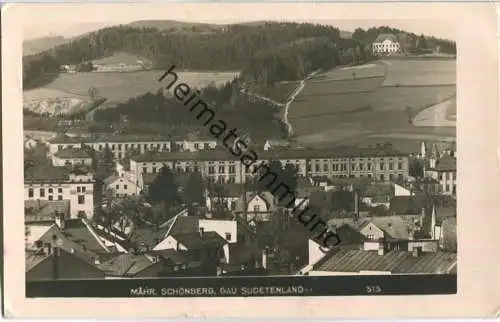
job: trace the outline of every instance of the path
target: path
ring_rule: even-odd
[[[293,129],[291,124],[288,120],[288,114],[290,106],[294,101],[295,99],[301,92],[304,89],[306,81],[310,79],[320,71],[318,69],[310,74],[304,79],[301,81],[299,85],[290,96],[285,105],[285,109],[283,117],[283,120],[287,127],[288,131],[288,135],[291,136],[293,135]]]
[[[456,120],[449,120],[447,117],[447,113],[448,109],[453,107],[453,100],[451,99],[437,104],[422,111],[415,116],[412,123],[414,126],[425,127],[425,126],[432,127],[456,127]]]

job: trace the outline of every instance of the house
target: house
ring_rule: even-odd
[[[186,275],[186,272],[191,272],[193,268],[200,267],[199,263],[190,259],[184,252],[172,250],[162,250],[160,251],[152,251],[145,253],[123,253],[99,265],[100,269],[105,272],[107,279],[126,278],[145,278],[169,276],[179,276]]]
[[[451,195],[456,195],[457,174],[456,157],[451,155],[446,154],[437,160],[432,158],[429,161],[429,166],[425,168],[425,176],[431,177],[439,182],[438,190],[440,194]]]
[[[38,142],[33,138],[29,137],[25,137],[24,140],[24,148],[28,150],[35,148]]]
[[[457,266],[457,254],[446,252],[435,252],[423,253],[417,248],[410,252],[405,250],[394,250],[387,252],[380,250],[368,251],[346,247],[339,247],[314,264],[313,269],[308,272],[309,276],[362,275],[396,275],[419,274],[456,274]]]
[[[368,241],[378,241],[382,240],[387,243],[394,243],[396,247],[399,242],[406,242],[414,238],[414,233],[415,227],[399,216],[388,216],[384,217],[373,217],[365,221],[358,230],[362,235],[366,237]],[[365,247],[369,247],[369,245],[365,245]]]
[[[36,252],[32,252],[26,251],[26,281],[62,280],[67,279],[103,279],[105,275],[102,271],[95,266],[85,261],[71,253],[61,248],[48,246],[44,249]]]
[[[280,140],[268,139],[264,144],[264,150],[267,151],[273,149],[286,149],[291,147],[291,142],[286,140]]]
[[[171,249],[179,251],[189,251],[195,259],[201,261],[206,270],[205,276],[213,276],[217,275],[218,269],[223,262],[228,263],[230,262],[228,241],[215,232],[206,232],[201,228],[199,232],[191,233],[174,234],[170,235],[154,248],[154,250],[160,250]]]
[[[216,206],[222,206],[226,210],[235,210],[237,200],[241,197],[245,190],[245,186],[242,184],[228,184],[217,184],[210,186],[207,190],[206,203],[206,207],[212,212]]]
[[[382,56],[383,55],[390,55],[401,52],[401,46],[398,39],[396,35],[390,34],[379,34],[372,44],[373,54]]]
[[[390,202],[395,193],[394,188],[392,184],[371,184],[364,189],[361,194],[360,198],[362,203],[370,207],[375,207],[382,206],[386,208],[390,208]]]
[[[248,221],[254,220],[257,221],[268,221],[273,213],[277,208],[274,201],[274,196],[268,191],[258,193],[252,192],[247,192],[240,197],[236,202],[234,213],[245,218]]]
[[[104,180],[104,185],[105,189],[112,189],[114,196],[119,197],[133,196],[138,194],[138,188],[135,182],[130,181],[127,177],[121,177],[117,175],[112,175]]]
[[[79,165],[92,166],[92,159],[90,155],[83,149],[79,148],[68,148],[58,151],[52,155],[52,162],[53,166],[59,167],[66,166],[74,166]]]
[[[70,218],[70,200],[63,200],[51,201],[36,199],[38,200],[24,200],[25,218],[25,224],[41,222],[55,223],[56,216],[60,215],[64,218]]]
[[[206,232],[212,231],[223,237],[229,244],[234,244],[238,242],[237,235],[237,222],[234,220],[226,220],[204,219],[199,219],[198,224],[200,230],[204,230]]]
[[[25,170],[24,181],[24,200],[44,200],[48,201],[59,200],[69,200],[70,204],[70,215],[72,219],[81,216],[92,219],[94,211],[94,200],[93,191],[95,180],[93,174],[85,169],[73,169],[69,170],[61,167],[45,166],[35,166]]]
[[[267,257],[266,250],[258,246],[256,242],[249,243],[229,244],[230,262],[221,264],[221,275],[229,276],[248,275],[256,276],[259,275],[266,275],[267,271]]]
[[[400,216],[406,220],[406,221],[414,223],[419,222],[421,223],[422,219],[432,201],[428,197],[423,194],[413,194],[408,196],[396,196],[391,199],[389,210],[390,214],[394,216]]]

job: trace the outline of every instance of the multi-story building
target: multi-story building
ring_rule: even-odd
[[[366,177],[378,181],[386,182],[405,179],[408,177],[409,163],[407,155],[388,146],[377,146],[379,147],[367,148],[339,147],[331,149],[296,149],[265,151],[258,151],[258,160],[251,166],[247,168],[239,159],[231,155],[228,151],[221,149],[193,152],[179,152],[147,154],[132,157],[130,163],[130,172],[136,176],[140,173],[156,173],[164,166],[177,170],[181,170],[185,172],[190,172],[196,169],[210,181],[217,182],[242,183],[250,177],[255,176],[254,170],[262,163],[267,163],[271,160],[279,160],[283,167],[290,164],[296,167],[300,176],[339,178],[345,178]]]
[[[131,154],[143,154],[147,152],[167,152],[172,150],[172,144],[175,144],[176,149],[182,151],[193,151],[214,149],[217,144],[217,140],[192,139],[194,140],[173,140],[160,136],[126,135],[110,135],[97,138],[79,137],[57,137],[48,141],[49,150],[50,154],[54,154],[59,151],[67,149],[78,148],[85,146],[89,147],[97,151],[103,151],[107,145],[111,151],[115,159],[122,159],[126,157],[127,152]]]
[[[438,184],[438,191],[440,194],[451,195],[456,195],[457,172],[456,165],[456,157],[448,154],[444,154],[439,160],[432,158],[429,159],[429,163],[425,170],[425,175],[433,179],[437,180]]]
[[[373,52],[376,55],[389,55],[401,52],[401,46],[398,40],[396,35],[390,34],[380,34],[375,40],[372,44]]]
[[[90,166],[92,163],[92,159],[88,153],[85,150],[76,148],[69,148],[58,151],[52,155],[52,162],[53,166],[70,166],[83,165]]]
[[[53,167],[45,167],[41,168],[31,169],[25,173],[24,188],[24,200],[69,200],[70,206],[70,215],[72,219],[82,215],[89,219],[93,218],[94,206],[94,199],[93,193],[95,180],[92,173],[80,170],[70,171],[66,169]]]

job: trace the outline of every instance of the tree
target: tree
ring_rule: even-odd
[[[186,187],[184,191],[184,199],[188,205],[188,210],[192,210],[193,203],[197,203],[199,205],[204,205],[205,198],[204,194],[205,188],[204,181],[202,175],[199,171],[195,171],[190,174]]]
[[[281,174],[281,179],[287,186],[291,191],[295,192],[297,188],[298,172],[298,168],[295,166],[291,164],[287,164]]]
[[[174,206],[178,203],[179,199],[178,190],[178,185],[175,179],[174,175],[169,168],[165,166],[166,167],[161,168],[159,175],[153,181],[149,188],[149,198],[152,203],[162,203],[164,208],[164,215],[167,215],[169,212],[169,208]]]
[[[88,95],[91,100],[95,100],[95,98],[96,98],[98,94],[98,90],[93,86],[91,86],[88,90]]]

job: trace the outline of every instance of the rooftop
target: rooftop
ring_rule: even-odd
[[[313,159],[336,158],[376,157],[400,157],[407,156],[406,154],[389,146],[371,147],[362,148],[346,146],[338,146],[338,147],[326,149],[312,149],[308,148],[302,149],[285,149],[262,151],[254,151],[260,160],[279,159]],[[184,151],[156,153],[147,153],[131,158],[138,162],[154,162],[186,160],[203,160],[207,161],[228,160],[238,160],[230,152],[222,148],[198,151],[194,152]]]
[[[418,194],[411,196],[396,196],[391,199],[390,206],[390,211],[396,214],[421,214],[423,209],[428,205],[429,200],[425,196],[420,194]]]
[[[456,171],[456,158],[452,156],[448,155],[444,155],[443,157],[436,162],[436,165],[434,169],[438,171]]]
[[[136,275],[145,269],[155,264],[146,256],[142,254],[138,255],[131,253],[125,253],[117,256],[97,266],[108,275],[124,277],[127,276],[131,277]]]
[[[340,247],[337,251],[333,251],[331,255],[327,255],[315,265],[314,270],[319,271],[342,272],[348,272],[357,273],[361,271],[379,271],[390,272],[393,274],[445,274],[453,270],[457,263],[457,254],[444,252],[428,253],[419,254],[417,257],[413,257],[411,252],[405,251],[391,251],[383,255],[379,255],[377,251],[369,251],[350,249]]]
[[[382,42],[386,40],[389,40],[393,42],[398,42],[398,39],[396,35],[390,34],[381,34],[379,35],[378,35],[374,42],[379,43],[377,42]]]
[[[192,233],[176,234],[172,235],[173,238],[188,249],[195,249],[213,246],[221,246],[227,244],[228,242],[218,234],[213,231],[209,231],[201,233],[199,232]]]
[[[83,149],[75,148],[68,148],[56,152],[54,155],[55,156],[62,159],[67,159],[80,158],[78,159],[85,158],[90,158],[89,154],[84,150]]]

